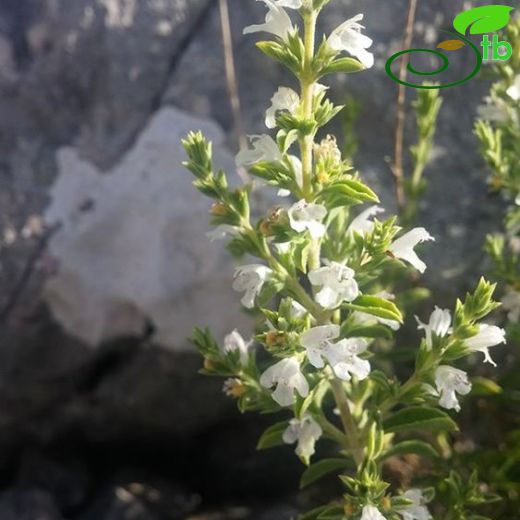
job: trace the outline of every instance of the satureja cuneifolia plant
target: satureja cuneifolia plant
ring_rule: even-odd
[[[238,153],[236,166],[247,168],[251,175],[278,189],[279,197],[293,196],[298,202],[278,205],[257,221],[252,223],[249,203],[250,185],[230,189],[224,172],[213,170],[211,146],[200,132],[190,134],[183,143],[188,154],[187,168],[196,176],[195,187],[214,201],[210,211],[215,228],[211,238],[228,238],[230,251],[237,257],[249,256],[257,259],[236,269],[232,288],[244,294],[240,302],[263,318],[251,342],[234,330],[219,344],[208,330],[196,330],[192,339],[204,358],[204,373],[226,377],[223,391],[237,400],[240,410],[282,414],[284,419],[270,427],[259,440],[259,448],[296,443],[296,453],[308,467],[301,480],[306,485],[329,473],[337,472],[345,488],[342,500],[321,506],[301,517],[305,519],[424,520],[431,517],[427,504],[435,493],[430,487],[395,490],[383,478],[384,460],[406,452],[437,458],[437,449],[427,442],[432,431],[452,431],[458,427],[446,410],[460,410],[458,396],[470,393],[471,384],[466,373],[453,366],[456,360],[478,351],[491,363],[488,348],[505,341],[501,328],[479,323],[496,305],[492,300],[493,286],[481,280],[475,292],[456,304],[454,313],[436,307],[427,323],[418,323],[425,336],[418,346],[414,372],[404,383],[376,368],[379,362],[371,342],[378,337],[391,338],[404,319],[400,309],[379,281],[383,271],[405,261],[422,273],[426,267],[413,248],[434,238],[422,227],[404,233],[393,218],[379,220],[378,198],[342,158],[334,137],[328,135],[317,142],[317,134],[341,109],[326,98],[327,88],[321,82],[328,74],[358,72],[373,65],[372,40],[362,33],[361,14],[349,19],[316,45],[316,19],[329,0],[263,0],[268,10],[264,24],[247,27],[244,33],[267,32],[275,39],[257,43],[259,49],[287,67],[296,78],[300,91],[280,86],[265,117],[266,128],[276,131],[275,138],[265,134],[250,137],[251,149]],[[323,439],[336,443],[338,456],[310,463],[317,442]],[[295,24],[285,8],[298,12],[302,23]],[[361,212],[352,209],[366,203],[373,204]]]

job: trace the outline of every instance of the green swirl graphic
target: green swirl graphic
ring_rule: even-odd
[[[436,50],[416,48],[404,50],[393,55],[387,60],[385,69],[390,78],[396,82],[409,87],[427,89],[440,89],[453,87],[464,83],[470,80],[478,74],[482,66],[483,59],[478,47],[469,40],[460,34],[443,31],[453,35],[457,38],[464,41],[467,45],[471,47],[476,57],[476,65],[469,75],[462,79],[454,82],[438,85],[427,85],[417,84],[406,81],[402,81],[396,76],[392,70],[392,65],[397,59],[406,54],[419,52],[424,53],[433,54],[441,60],[441,64],[434,71],[426,72],[416,70],[409,61],[407,69],[410,73],[421,76],[435,76],[447,70],[449,66],[449,61],[447,56]]]

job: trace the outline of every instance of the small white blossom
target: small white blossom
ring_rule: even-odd
[[[239,234],[240,230],[239,226],[234,226],[226,224],[221,224],[214,229],[206,233],[206,235],[210,240],[212,242],[216,240],[223,239],[229,236],[235,236]]]
[[[290,313],[290,317],[294,319],[298,319],[301,318],[308,312],[306,308],[304,307],[299,303],[293,300],[291,302]]]
[[[287,111],[292,114],[294,114],[300,105],[300,96],[293,90],[286,87],[280,87],[278,89],[271,99],[271,105],[266,113],[265,123],[268,129],[274,129],[276,126],[276,114],[280,111]]]
[[[520,320],[520,292],[511,289],[507,291],[507,292],[502,299],[502,304],[504,309],[508,311],[508,320],[514,323],[518,323]]]
[[[380,512],[375,506],[369,505],[364,506],[364,507],[362,511],[362,515],[360,520],[387,520]]]
[[[361,30],[365,27],[358,23],[365,16],[362,14],[358,14],[342,24],[333,31],[328,40],[329,47],[336,51],[345,51],[355,57],[367,68],[373,67],[374,61],[374,55],[366,50],[373,44],[372,39],[365,35],[361,34]]]
[[[506,104],[500,99],[494,99],[490,97],[484,98],[485,104],[482,104],[477,107],[477,114],[479,118],[484,120],[489,121],[500,123],[507,121],[509,116]]]
[[[304,460],[308,461],[315,452],[315,443],[322,435],[322,430],[319,425],[310,415],[306,414],[301,420],[295,418],[290,421],[289,425],[283,434],[283,441],[288,444],[298,443],[295,451],[298,456]]]
[[[293,31],[293,26],[290,18],[286,12],[281,6],[284,2],[279,0],[275,3],[270,0],[257,0],[259,1],[263,1],[266,5],[268,9],[264,24],[252,25],[247,27],[243,30],[243,34],[248,34],[258,32],[267,32],[275,35],[282,39],[286,38],[289,32]]]
[[[474,352],[478,351],[484,353],[484,361],[496,366],[496,364],[490,356],[488,349],[499,344],[506,342],[505,335],[505,330],[496,326],[481,324],[479,327],[479,332],[474,336],[465,340],[465,344],[469,349],[469,350]]]
[[[349,381],[352,375],[356,376],[360,380],[365,379],[370,373],[371,367],[369,361],[362,359],[357,355],[366,351],[368,344],[366,340],[362,338],[348,338],[331,345],[326,349],[324,354],[333,369],[336,376],[342,380]]]
[[[447,409],[453,409],[460,412],[460,405],[457,398],[457,393],[461,395],[467,395],[471,390],[472,386],[468,379],[466,372],[446,365],[440,365],[435,372],[435,383],[440,396],[439,405]]]
[[[288,210],[288,214],[291,228],[300,233],[308,230],[312,238],[321,238],[325,233],[325,226],[321,223],[328,213],[325,207],[319,204],[309,203],[302,199],[296,203]]]
[[[340,332],[340,326],[332,324],[328,325],[318,326],[310,329],[303,333],[300,338],[300,343],[306,350],[309,361],[315,368],[324,368],[324,362],[321,356],[325,356],[326,351],[329,346],[333,345],[332,340],[339,338]]]
[[[329,265],[310,271],[308,275],[310,281],[312,285],[322,287],[316,295],[315,299],[323,308],[330,309],[335,308],[344,301],[350,302],[356,299],[359,294],[359,289],[357,283],[354,278],[355,271],[350,268],[335,262],[330,262]]]
[[[397,258],[405,261],[409,263],[421,273],[425,271],[427,266],[417,255],[414,250],[414,247],[420,243],[431,240],[432,241],[436,240],[422,227],[420,228],[415,228],[410,231],[393,242],[389,248],[389,251]]]
[[[376,215],[385,211],[382,207],[376,205],[370,207],[362,212],[353,219],[348,228],[348,233],[356,232],[363,235],[364,234],[372,232],[374,224],[371,218],[376,216]]]
[[[282,160],[282,155],[277,144],[270,136],[264,134],[262,135],[253,135],[249,137],[253,149],[242,150],[237,155],[235,160],[237,167],[249,167],[260,161],[275,162]]]
[[[295,403],[295,399],[294,391],[296,390],[301,397],[305,398],[309,392],[309,388],[308,383],[301,371],[299,361],[294,357],[290,357],[282,360],[269,368],[261,375],[260,384],[266,388],[270,388],[276,385],[276,388],[272,395],[273,399],[281,406],[289,406]]]
[[[253,308],[256,296],[259,294],[265,282],[268,278],[272,271],[265,266],[258,264],[252,264],[239,267],[235,270],[232,288],[236,291],[245,293],[240,302],[247,308]]]
[[[242,365],[246,365],[248,361],[249,357],[249,352],[252,342],[246,342],[239,332],[235,329],[229,334],[225,336],[222,350],[225,353],[238,352],[240,357],[240,361]]]
[[[281,7],[285,7],[293,9],[299,9],[303,6],[309,6],[311,1],[313,0],[274,0],[275,4]]]
[[[512,85],[506,90],[507,95],[512,99],[515,101],[520,101],[520,74],[515,77],[515,78]]]
[[[432,518],[425,504],[426,502],[421,489],[410,489],[403,494],[403,497],[413,501],[413,504],[405,507],[398,513],[402,516],[403,520],[429,520]]]
[[[418,324],[418,330],[425,330],[426,344],[430,349],[432,346],[433,335],[440,337],[444,337],[450,332],[451,318],[451,312],[447,309],[440,309],[437,305],[430,316],[428,324],[422,323],[416,315],[415,318]]]

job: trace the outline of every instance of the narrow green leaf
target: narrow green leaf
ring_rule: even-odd
[[[438,431],[442,430],[449,431],[457,431],[458,427],[448,414],[436,408],[420,407],[410,407],[398,411],[387,419],[382,425],[386,433],[394,433],[415,430],[427,429],[431,431]]]
[[[309,466],[302,475],[300,482],[300,488],[302,489],[332,472],[342,470],[350,466],[348,459],[331,458],[329,459],[324,459]]]
[[[408,441],[404,441],[395,445],[382,454],[379,460],[382,461],[398,455],[409,454],[410,453],[430,458],[439,458],[440,456],[437,450],[430,444],[426,442],[417,440],[412,440]]]
[[[484,396],[497,395],[502,393],[503,389],[495,382],[490,379],[482,377],[476,377],[471,380],[472,386],[472,396]]]
[[[288,425],[288,421],[284,421],[275,424],[267,429],[262,435],[259,440],[257,446],[257,450],[263,450],[278,446],[284,444],[283,438],[283,434]]]
[[[345,307],[385,319],[393,320],[402,323],[403,321],[403,317],[400,311],[394,303],[379,297],[367,295],[364,295],[359,297],[352,303],[345,304]]]
[[[334,73],[354,73],[359,72],[365,70],[364,65],[356,59],[346,57],[342,58],[336,59],[331,63],[322,69],[319,74],[324,75]]]

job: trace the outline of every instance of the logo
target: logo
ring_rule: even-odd
[[[440,89],[453,87],[467,82],[477,75],[481,68],[484,61],[506,61],[511,58],[513,51],[511,44],[506,41],[501,41],[496,33],[490,39],[490,33],[494,33],[507,26],[510,20],[511,12],[514,8],[504,5],[492,5],[474,8],[463,12],[456,16],[453,23],[456,32],[442,31],[451,35],[452,39],[445,40],[437,45],[438,50],[415,48],[401,51],[391,56],[388,60],[385,68],[389,77],[396,82],[409,87],[427,89]],[[392,70],[393,62],[406,55],[419,54],[435,56],[441,62],[435,70],[427,72],[418,70],[409,62],[406,69],[412,74],[425,77],[435,76],[447,70],[449,66],[448,56],[440,51],[453,52],[467,47],[475,59],[475,66],[469,74],[462,79],[446,83],[427,85],[413,83],[399,78]],[[482,35],[481,43],[477,46],[469,39],[469,35]]]

